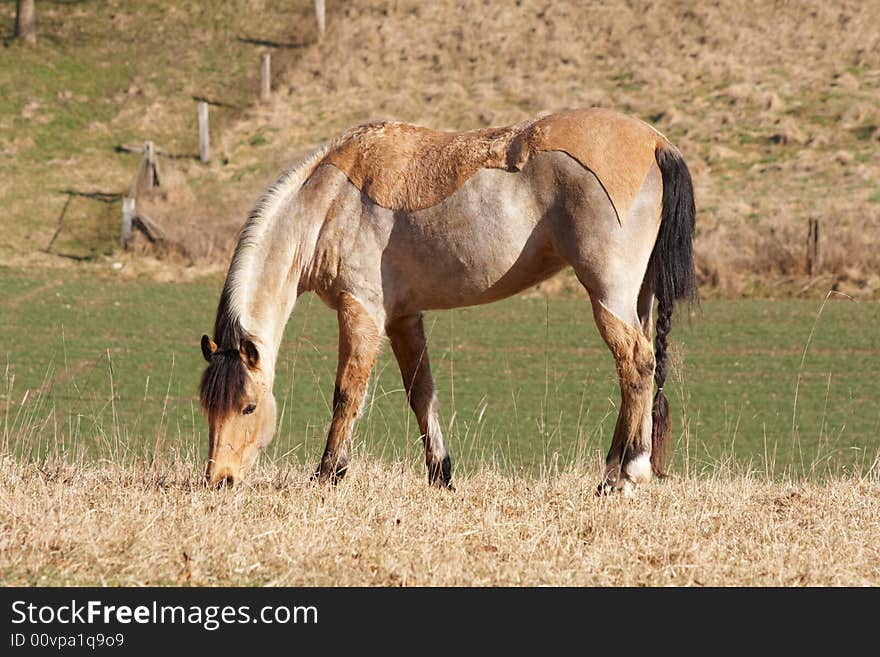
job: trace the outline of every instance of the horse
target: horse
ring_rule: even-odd
[[[204,334],[200,346],[207,365],[200,382],[200,403],[210,425],[206,483],[213,488],[241,481],[274,434],[277,414],[272,385],[283,331],[299,296],[311,291],[338,314],[338,359],[329,436],[314,477],[321,482],[339,482],[348,468],[354,427],[363,407],[369,379],[384,338],[390,342],[424,446],[428,483],[441,488],[452,487],[451,462],[442,434],[422,312],[485,304],[519,293],[570,266],[588,295],[598,330],[616,361],[621,404],[598,493],[628,493],[662,474],[671,430],[668,402],[663,392],[672,314],[676,301],[696,301],[697,287],[692,253],[695,213],[692,179],[681,152],[661,133],[639,119],[600,107],[553,113],[511,126],[448,133],[399,122],[373,122],[348,129],[282,175],[260,197],[240,232],[219,301],[212,338]],[[652,345],[652,311],[657,298],[656,334]]]

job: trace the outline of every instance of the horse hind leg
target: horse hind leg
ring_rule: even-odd
[[[628,493],[638,484],[651,479],[652,381],[655,364],[650,337],[650,306],[652,293],[645,281],[654,279],[648,272],[660,218],[662,181],[660,169],[651,166],[628,214],[622,224],[604,189],[595,177],[572,172],[564,200],[565,210],[554,234],[554,245],[563,259],[571,265],[590,298],[597,327],[615,359],[621,393],[621,402],[600,491],[620,490]]]
[[[652,419],[651,414],[652,382],[655,364],[653,350],[650,339],[646,336],[634,303],[632,309],[626,304],[614,304],[598,299],[591,299],[594,317],[600,333],[614,356],[621,390],[621,403],[612,441],[606,460],[605,474],[599,488],[600,492],[622,491],[625,495],[631,493],[636,485],[650,481],[652,473],[650,464]]]
[[[432,378],[422,315],[418,314],[395,319],[387,324],[386,329],[393,351],[398,362],[409,403],[417,419],[421,436],[425,449],[425,457],[429,483],[433,486],[444,488],[451,488],[451,461],[443,439],[438,416],[438,402],[434,382]]]

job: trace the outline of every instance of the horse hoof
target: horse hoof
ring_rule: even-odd
[[[429,481],[429,485],[434,488],[441,490],[446,490],[454,492],[455,490],[451,480],[444,480],[439,478],[432,481]]]
[[[448,453],[441,462],[436,464],[428,464],[428,477],[429,485],[437,488],[449,490],[454,490],[451,481],[451,461]]]
[[[344,478],[347,470],[347,466],[336,469],[328,469],[320,466],[310,477],[310,482],[323,485],[328,483],[335,486]]]
[[[451,480],[451,478],[437,477],[429,477],[429,486],[442,490],[446,490],[453,491],[455,490]]]
[[[636,484],[626,478],[621,478],[615,481],[604,481],[599,484],[596,491],[596,497],[602,497],[616,495],[621,495],[627,498],[634,497],[636,490]]]

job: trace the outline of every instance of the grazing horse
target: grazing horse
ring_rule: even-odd
[[[328,441],[316,473],[317,480],[337,482],[348,466],[353,433],[383,336],[389,339],[423,440],[429,483],[449,488],[452,471],[438,416],[438,402],[428,356],[422,311],[484,304],[511,296],[570,266],[589,295],[596,325],[615,358],[622,400],[599,492],[629,491],[662,471],[662,458],[670,432],[668,404],[662,390],[666,374],[667,337],[675,301],[696,299],[696,285],[692,255],[695,212],[691,177],[681,154],[663,135],[639,120],[597,107],[548,115],[513,126],[462,132],[441,132],[398,122],[371,123],[349,129],[282,176],[262,195],[242,229],[219,302],[212,339],[203,335],[201,348],[208,365],[201,380],[200,400],[210,424],[207,482],[212,486],[240,481],[276,431],[276,406],[272,391],[277,356],[284,328],[299,295],[311,290],[337,313],[339,326],[338,363]],[[651,347],[651,315],[655,296],[658,302],[656,339]],[[658,389],[652,405],[653,379]]]

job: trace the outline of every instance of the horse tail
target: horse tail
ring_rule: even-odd
[[[695,206],[692,179],[686,163],[677,148],[666,142],[657,147],[655,155],[662,177],[662,210],[660,227],[647,270],[653,277],[653,289],[658,302],[655,338],[655,383],[657,388],[652,408],[652,441],[651,464],[654,475],[665,476],[664,468],[671,432],[668,400],[662,391],[667,375],[667,356],[668,340],[675,301],[683,300],[693,305],[697,300],[697,285],[692,248],[695,226]]]

